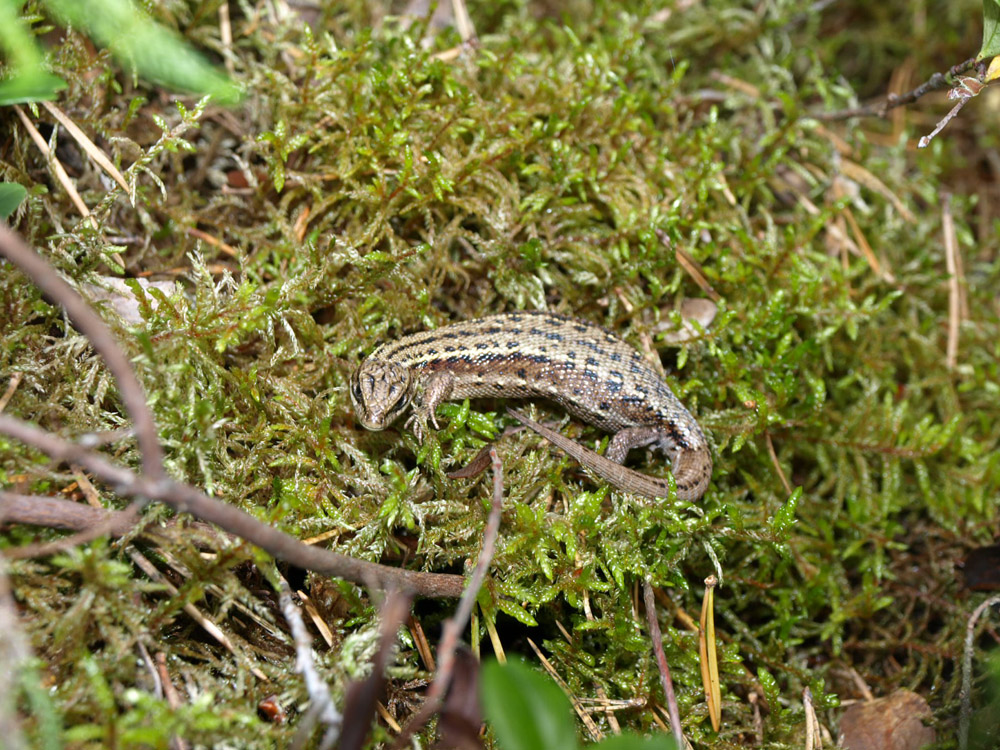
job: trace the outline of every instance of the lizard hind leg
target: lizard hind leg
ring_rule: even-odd
[[[672,458],[675,452],[672,441],[665,437],[664,431],[658,427],[638,426],[623,429],[615,433],[608,446],[605,456],[616,463],[622,464],[630,451],[635,448],[646,447],[655,444]]]
[[[624,429],[615,434],[609,444],[605,457],[619,464],[623,463],[629,451],[634,448],[652,446],[657,448],[670,458],[672,473],[676,482],[678,499],[696,500],[703,495],[711,479],[712,459],[707,446],[703,445],[690,448],[680,445],[671,435],[660,428],[639,426]]]

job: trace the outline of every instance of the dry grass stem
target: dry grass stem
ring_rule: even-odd
[[[949,369],[954,369],[957,365],[962,308],[962,280],[959,273],[959,255],[958,244],[951,207],[951,196],[945,193],[942,197],[942,226],[949,294],[948,299],[948,329],[946,351],[946,362]]]
[[[656,613],[655,601],[652,585],[648,581],[643,583],[643,596],[650,636],[664,692],[665,700],[673,737],[678,747],[683,747],[685,740],[672,679],[662,643],[662,635]]]
[[[718,732],[721,725],[721,695],[714,618],[714,590],[717,583],[715,575],[705,578],[705,590],[700,619],[699,644],[700,666],[708,710],[714,732]]]

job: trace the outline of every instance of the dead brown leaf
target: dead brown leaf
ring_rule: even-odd
[[[840,724],[840,745],[848,750],[917,750],[935,742],[936,736],[934,729],[925,725],[922,719],[931,717],[931,710],[924,698],[908,690],[899,690],[886,697],[853,705],[845,711]]]

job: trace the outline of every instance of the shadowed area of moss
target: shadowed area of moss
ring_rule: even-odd
[[[427,570],[459,572],[478,554],[490,481],[446,479],[510,422],[497,401],[445,405],[423,447],[403,428],[368,434],[355,424],[345,384],[360,356],[388,337],[502,310],[546,308],[577,315],[612,328],[665,366],[667,380],[709,433],[716,463],[712,486],[700,503],[654,502],[610,491],[530,434],[503,438],[506,496],[501,537],[472,637],[489,651],[488,623],[506,649],[529,654],[531,637],[577,697],[631,701],[614,714],[627,729],[658,731],[662,699],[635,583],[648,576],[663,593],[665,647],[689,739],[708,747],[743,746],[754,736],[754,705],[762,705],[765,746],[803,745],[805,686],[832,730],[838,697],[858,697],[855,673],[879,695],[904,685],[929,698],[945,738],[954,732],[962,636],[973,596],[961,589],[953,566],[968,547],[991,539],[1000,484],[996,219],[959,162],[978,146],[974,115],[955,122],[926,150],[914,154],[888,123],[820,124],[806,112],[847,106],[853,92],[879,92],[903,54],[921,54],[919,80],[978,46],[975,38],[901,43],[874,6],[804,14],[800,2],[713,6],[577,3],[563,16],[518,3],[471,5],[480,47],[448,61],[433,58],[460,41],[450,28],[423,47],[424,22],[410,26],[358,2],[279,19],[234,13],[232,62],[249,98],[234,112],[169,98],[121,76],[79,36],[69,33],[52,51],[53,69],[70,83],[60,106],[111,154],[137,186],[134,208],[78,153],[77,187],[101,224],[99,234],[83,223],[8,109],[0,111],[0,177],[28,186],[31,197],[10,222],[76,284],[99,283],[122,255],[128,275],[153,274],[178,282],[174,294],[145,291],[140,327],[117,327],[149,396],[172,474],[293,533],[358,557]],[[297,724],[262,724],[255,705],[271,692],[294,714],[306,696],[270,586],[252,567],[256,552],[205,530],[166,525],[150,540],[93,543],[53,558],[10,564],[11,583],[68,747],[163,746],[173,733],[209,746],[238,735],[241,748],[288,743]],[[5,411],[69,436],[127,426],[114,386],[83,338],[9,266],[0,275],[0,376],[23,375]],[[333,630],[332,646],[316,639],[320,671],[339,696],[375,648],[375,606],[360,588],[285,571]],[[716,572],[724,708],[722,733],[710,729],[689,613],[697,617],[704,577]],[[0,484],[23,492],[79,494],[74,473],[0,437]],[[941,193],[947,188],[958,227],[967,311],[955,369],[945,363],[949,294],[941,236]],[[685,298],[705,295],[674,253],[690,255],[721,300],[712,327],[679,348],[662,343]],[[404,723],[416,700],[410,680],[428,676],[411,640],[404,640],[389,686],[388,710]],[[156,18],[211,51],[222,50],[215,15],[171,3]],[[173,713],[156,693],[141,651],[162,652],[187,701]],[[190,602],[216,621],[234,644],[230,654],[182,611]],[[141,572],[128,549],[147,555],[179,591],[175,596]],[[431,637],[448,604],[422,602],[416,614]],[[4,527],[0,545],[13,547],[50,534]],[[105,450],[138,467],[134,442],[122,438]],[[603,433],[575,424],[572,435],[602,449]],[[660,472],[659,457],[636,456],[635,467]],[[34,709],[25,716],[27,733],[43,731]],[[121,508],[112,488],[99,488],[102,501]],[[149,524],[166,523],[167,512],[153,507]],[[927,133],[922,116],[906,135]],[[593,720],[611,733],[603,710]]]

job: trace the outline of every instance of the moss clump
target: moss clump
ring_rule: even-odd
[[[102,226],[96,234],[80,220],[7,109],[1,112],[0,175],[32,189],[15,226],[77,284],[99,280],[119,252],[129,275],[154,273],[178,281],[175,294],[147,291],[139,328],[118,328],[155,411],[172,473],[305,538],[321,535],[340,552],[397,565],[457,573],[478,553],[490,483],[446,479],[443,471],[468,461],[504,423],[499,405],[488,401],[442,407],[442,429],[419,447],[407,432],[366,433],[355,425],[345,384],[360,355],[389,336],[507,309],[548,307],[606,324],[662,361],[670,383],[711,435],[717,468],[701,503],[654,503],[609,491],[528,434],[503,440],[507,496],[501,538],[472,638],[488,650],[487,625],[511,652],[538,642],[575,695],[636,702],[615,714],[623,726],[651,732],[662,700],[636,598],[636,581],[651,576],[671,614],[697,611],[703,578],[722,572],[716,596],[725,705],[723,733],[712,733],[704,709],[695,635],[678,616],[665,627],[665,645],[690,740],[713,748],[740,745],[755,731],[751,694],[766,702],[763,731],[768,746],[801,745],[805,686],[831,727],[838,696],[855,697],[852,668],[879,694],[901,684],[928,696],[946,734],[953,730],[967,598],[955,577],[953,562],[995,528],[1000,428],[996,239],[991,206],[955,165],[985,144],[966,115],[924,152],[908,152],[900,135],[868,122],[821,126],[807,112],[846,105],[854,91],[881,90],[900,54],[897,31],[870,7],[835,7],[816,19],[780,0],[757,9],[588,2],[585,12],[556,19],[514,2],[470,8],[482,42],[475,53],[446,62],[432,56],[457,42],[449,30],[422,46],[423,29],[348,3],[308,20],[234,17],[234,75],[251,93],[242,109],[179,106],[120,75],[74,33],[53,49],[54,67],[70,84],[60,106],[124,166],[136,186],[134,207],[81,158],[75,183]],[[162,746],[173,733],[210,746],[236,736],[244,748],[288,743],[297,723],[261,725],[255,703],[281,683],[280,702],[294,709],[305,697],[270,588],[253,574],[254,551],[169,525],[138,545],[180,591],[173,597],[135,568],[124,544],[96,542],[56,558],[10,564],[12,587],[37,652],[47,703],[70,747]],[[10,268],[0,275],[0,375],[24,375],[5,411],[68,435],[118,429],[128,424],[109,377],[84,340]],[[333,631],[333,646],[318,641],[321,671],[338,693],[373,641],[375,610],[364,591],[288,571]],[[948,303],[938,195],[950,189],[964,259],[968,315],[960,330],[959,366],[944,364]],[[672,249],[690,254],[722,302],[712,328],[678,349],[660,340],[683,298],[703,295]],[[73,475],[0,437],[0,482],[29,492],[72,492]],[[140,650],[163,651],[187,701],[173,713],[155,696]],[[405,642],[386,704],[402,722],[413,709],[410,679],[427,667]],[[221,49],[215,16],[172,9],[159,16],[210,49]],[[976,40],[906,45],[929,60],[962,60]],[[234,654],[219,647],[181,609],[188,602],[214,619],[234,644]],[[431,634],[449,606],[424,602],[416,616]],[[107,451],[138,467],[135,445],[123,439]],[[10,527],[0,545],[22,545],[37,533]],[[25,716],[29,736],[44,731],[34,707]],[[595,446],[605,436],[580,427],[579,437]],[[112,488],[99,488],[103,502],[120,507]]]

